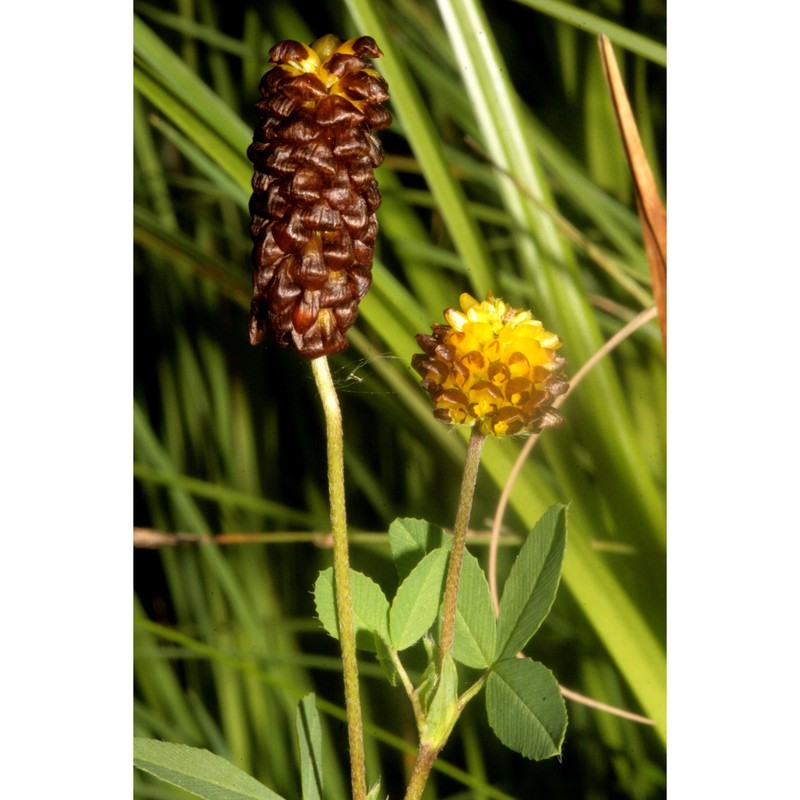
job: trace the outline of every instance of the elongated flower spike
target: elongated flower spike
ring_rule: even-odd
[[[368,62],[382,54],[372,37],[365,36],[343,41],[329,34],[309,46],[288,39],[270,49],[270,62],[276,66],[265,74],[260,85],[261,100],[256,107],[258,122],[248,156],[255,166],[250,200],[253,274],[253,294],[250,319],[250,342],[257,345],[270,329],[280,345],[293,346],[301,356],[311,359],[347,348],[345,333],[358,316],[358,304],[371,285],[371,270],[378,227],[375,213],[382,200],[372,171],[384,161],[380,142],[372,132],[389,126],[392,114],[380,105],[388,98],[387,84]]]
[[[503,436],[539,432],[544,428],[560,425],[564,420],[551,406],[553,400],[567,390],[568,384],[562,373],[566,361],[555,354],[562,344],[560,337],[549,331],[529,311],[514,309],[490,293],[482,303],[465,293],[460,296],[461,310],[450,308],[443,313],[448,324],[432,324],[433,335],[418,334],[416,340],[425,353],[412,356],[412,366],[422,376],[422,387],[428,391],[435,406],[434,415],[444,422],[478,427],[482,435]]]

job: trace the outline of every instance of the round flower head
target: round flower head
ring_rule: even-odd
[[[428,391],[435,405],[434,416],[445,422],[479,427],[481,434],[499,436],[538,432],[544,428],[561,424],[564,420],[551,406],[554,398],[566,391],[569,385],[562,373],[566,361],[555,354],[562,344],[560,337],[549,331],[528,311],[515,309],[491,294],[481,303],[467,293],[460,296],[461,311],[451,308],[443,312],[448,325],[432,324],[433,335],[418,334],[416,340],[425,353],[412,356],[412,366],[422,376],[422,387]]]

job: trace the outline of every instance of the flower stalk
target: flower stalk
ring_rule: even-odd
[[[453,542],[449,558],[445,587],[439,657],[439,680],[441,680],[445,662],[451,653],[454,641],[455,625],[461,569],[482,450],[486,437],[478,427],[474,427],[469,440],[454,529]],[[422,739],[404,800],[417,800],[421,798],[433,766],[449,735],[449,731],[434,742]],[[479,682],[474,690],[466,693],[459,701],[453,725],[466,704],[483,684]]]
[[[468,447],[454,529],[453,542],[449,560],[445,588],[439,659],[440,669],[446,657],[452,650],[455,628],[455,624],[460,576],[475,488],[482,449],[486,438],[477,426],[472,429]]]
[[[422,718],[426,725],[420,725],[420,747],[404,800],[421,799],[433,766],[466,704],[481,690],[488,678],[488,672],[459,698],[455,697],[457,677],[452,656],[461,572],[482,449],[487,436],[502,437],[536,434],[545,428],[560,425],[563,420],[553,407],[554,400],[569,388],[563,373],[565,361],[556,354],[562,342],[528,311],[515,309],[490,293],[482,303],[466,293],[460,296],[460,309],[448,308],[444,313],[447,324],[432,324],[432,335],[419,334],[416,339],[423,352],[412,356],[412,367],[422,376],[421,384],[433,400],[435,417],[448,424],[472,427],[464,469],[445,584],[438,663],[436,695]],[[414,705],[419,722],[420,710]]]
[[[353,800],[366,800],[366,782],[362,716],[359,691],[357,657],[350,582],[350,573],[345,500],[343,431],[340,405],[326,356],[310,360],[312,369],[324,410],[327,436],[327,457],[330,511],[333,541],[334,581],[339,636],[342,655],[345,699],[351,767],[351,786]]]
[[[325,413],[336,616],[342,655],[353,800],[366,800],[365,762],[352,601],[345,504],[342,415],[326,356],[344,350],[348,345],[345,334],[357,318],[359,302],[370,287],[374,246],[378,231],[376,212],[382,201],[373,170],[383,162],[383,149],[374,132],[388,127],[392,114],[381,105],[389,97],[387,84],[369,62],[383,55],[372,37],[362,36],[344,41],[329,33],[309,45],[292,40],[281,41],[270,50],[271,69],[263,76],[259,88],[261,98],[256,107],[257,126],[247,154],[254,166],[250,201],[253,275],[253,290],[249,329],[251,344],[257,345],[269,330],[280,346],[292,346],[301,357],[309,359]]]

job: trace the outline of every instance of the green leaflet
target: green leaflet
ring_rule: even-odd
[[[496,660],[513,657],[522,649],[538,629],[554,602],[560,579],[566,539],[566,507],[554,504],[538,521],[524,543],[511,570],[503,591],[498,622],[496,650]]]
[[[425,520],[408,518],[400,518],[393,521],[389,528],[389,538],[392,555],[399,576],[401,581],[405,579],[417,563],[429,552],[443,545],[450,546],[452,538],[446,535],[442,528]]]
[[[494,661],[496,633],[496,625],[489,587],[484,573],[478,561],[470,552],[465,550],[460,579],[455,626],[455,635],[452,653],[453,658],[460,663],[479,669],[489,667]]]
[[[411,646],[421,638],[435,622],[442,596],[443,585],[449,551],[445,546],[431,552],[421,560],[399,587],[391,608],[389,616],[390,640],[393,648],[399,651]]]
[[[560,753],[566,730],[567,721],[566,708],[557,683],[551,672],[543,665],[530,659],[511,658],[496,664],[489,676],[486,687],[486,705],[489,724],[503,744],[530,759],[541,760]]]
[[[389,639],[387,620],[389,605],[380,587],[363,573],[350,570],[353,611],[357,648],[375,653],[376,647],[373,636],[377,635],[388,643]],[[318,618],[330,635],[338,640],[339,636],[333,581],[333,569],[329,568],[320,573],[314,587],[314,592]]]

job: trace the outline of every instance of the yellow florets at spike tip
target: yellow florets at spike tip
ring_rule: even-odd
[[[443,313],[448,325],[432,324],[433,335],[418,334],[416,340],[425,353],[412,356],[412,367],[422,376],[422,387],[428,391],[435,406],[434,416],[447,423],[474,426],[484,435],[503,436],[536,432],[561,424],[564,419],[551,407],[554,399],[566,391],[569,385],[562,373],[566,361],[555,354],[562,344],[560,337],[549,331],[529,311],[516,309],[489,293],[482,303],[465,293],[460,296],[461,310],[450,308]]]

